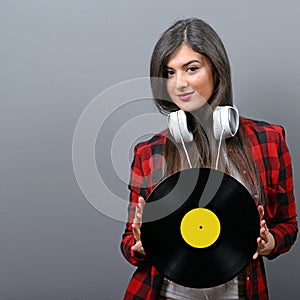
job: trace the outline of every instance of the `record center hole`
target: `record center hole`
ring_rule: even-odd
[[[201,225],[198,227],[201,229],[204,227]]]

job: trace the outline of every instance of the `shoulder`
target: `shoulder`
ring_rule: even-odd
[[[241,117],[240,122],[243,128],[245,136],[250,138],[255,136],[257,138],[262,142],[271,142],[275,139],[278,140],[278,138],[281,139],[285,137],[285,131],[282,125],[278,125],[272,124],[268,122],[260,120],[256,120],[247,118],[242,118]]]
[[[162,154],[162,149],[166,142],[166,135],[167,137],[169,131],[167,130],[165,130],[161,132],[154,135],[149,139],[138,143],[134,148],[134,153],[136,154],[140,154],[146,152],[150,150],[152,154]]]

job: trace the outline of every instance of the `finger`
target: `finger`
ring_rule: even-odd
[[[142,208],[139,203],[136,207],[136,209],[135,216],[141,219],[142,212]]]
[[[132,224],[132,229],[133,235],[135,240],[137,240],[137,234],[135,226],[135,224]]]
[[[137,241],[139,242],[135,242],[137,243],[130,248],[134,251],[136,251],[142,254],[145,254],[144,248],[143,247],[141,241]]]
[[[268,232],[269,232],[267,227],[266,222],[265,220],[262,220],[261,223],[260,236],[267,244],[268,240]]]
[[[133,234],[136,241],[139,241],[140,239],[140,227],[138,225],[134,224],[132,224]]]
[[[137,241],[132,247],[133,250],[138,251],[141,247],[141,242],[139,241]]]
[[[135,216],[133,220],[133,223],[136,224],[140,224],[142,220],[142,216],[141,213],[140,213],[137,211],[136,210]]]
[[[264,255],[266,248],[267,243],[262,239],[260,239],[257,250],[258,254]]]
[[[144,206],[146,202],[143,197],[139,196],[138,200],[141,205]]]
[[[257,249],[253,256],[253,259],[257,259],[259,254],[259,250],[261,238],[259,236],[257,239]]]
[[[135,211],[135,215],[133,221],[133,223],[141,223],[142,219],[142,210],[140,206],[140,205],[139,203],[136,207]]]
[[[267,226],[266,220],[261,220],[261,227],[263,227],[267,230],[268,229]]]
[[[265,231],[262,235],[262,238],[263,244],[267,244],[269,241],[268,233],[266,232]]]
[[[138,207],[137,205],[139,212],[140,213],[142,214],[143,213],[143,209],[146,203],[143,197],[140,196],[138,200]]]
[[[253,256],[254,261],[256,258],[257,260],[259,253],[258,255],[258,251],[257,250]]]
[[[257,209],[258,209],[259,214],[261,221],[264,215],[264,209],[262,205],[259,205]]]

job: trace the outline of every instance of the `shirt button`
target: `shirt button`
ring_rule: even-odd
[[[246,280],[249,281],[250,279],[249,275],[248,277],[247,275]]]

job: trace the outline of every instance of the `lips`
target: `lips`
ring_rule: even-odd
[[[185,101],[189,100],[194,93],[195,92],[191,92],[187,93],[179,94],[177,96],[181,101]]]

